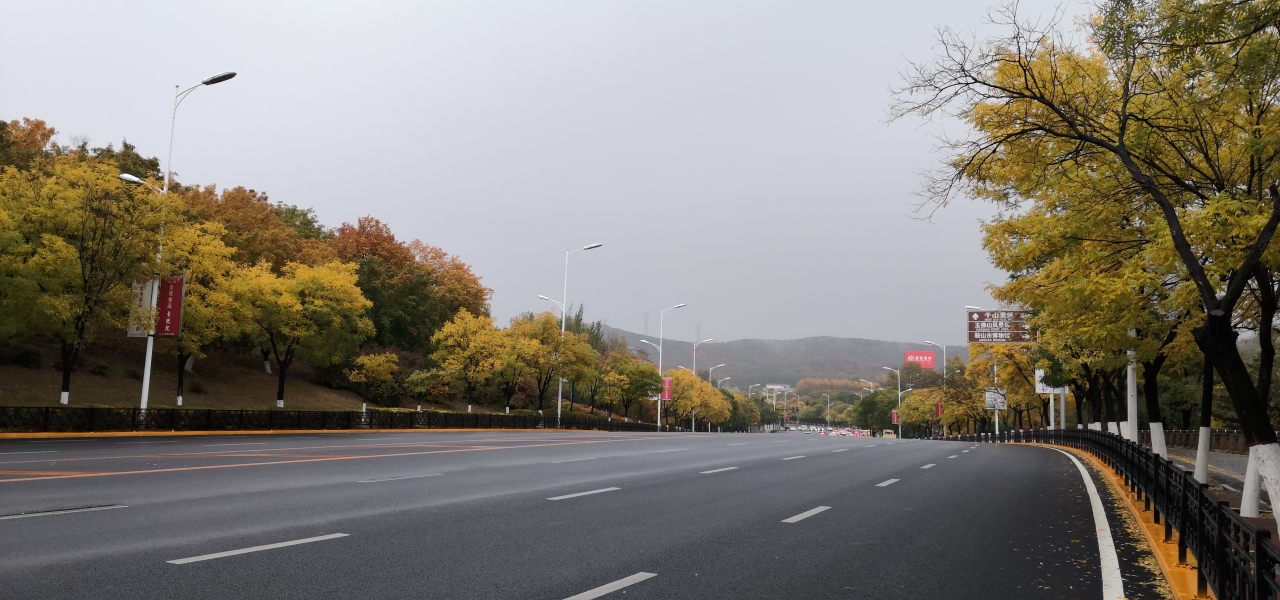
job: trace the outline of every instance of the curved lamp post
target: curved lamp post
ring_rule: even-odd
[[[236,77],[236,72],[227,71],[204,79],[198,84],[180,91],[180,86],[175,86],[174,104],[171,115],[171,127],[169,144],[165,167],[165,175],[163,189],[158,192],[163,195],[167,193],[172,177],[172,156],[177,109],[185,98],[196,89],[202,86],[213,85]],[[149,402],[149,390],[154,350],[155,332],[155,322],[148,327],[147,344],[140,402],[140,409],[146,412]],[[161,240],[158,246],[156,257],[157,274],[152,280],[151,309],[153,314],[158,306],[159,285],[158,270],[163,254],[163,222],[161,228]],[[146,185],[154,191],[154,187],[133,176],[126,178],[122,173],[121,178],[130,183]],[[278,407],[284,402],[279,400]]]

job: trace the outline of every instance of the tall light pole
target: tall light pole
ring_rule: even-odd
[[[182,91],[179,86],[175,86],[174,104],[171,115],[171,128],[168,152],[166,160],[164,185],[161,194],[167,194],[173,172],[172,165],[172,154],[177,110],[181,102],[198,87],[217,84],[235,77],[237,73],[228,71],[210,77]],[[140,405],[142,411],[147,410],[149,401],[149,389],[156,331],[156,323],[152,320],[148,331]],[[151,283],[151,314],[155,314],[158,305],[159,287],[159,275],[158,271],[163,255],[163,233],[164,227],[162,221],[160,233],[161,238],[156,255],[156,274]],[[283,403],[279,400],[278,405]]]
[[[696,377],[697,376],[696,365],[696,353],[698,346],[704,343],[712,342],[715,340],[710,338],[705,340],[700,341],[693,344],[693,371]]]
[[[859,381],[867,383],[871,386],[871,390],[874,392],[875,391],[875,387],[877,384],[871,381],[864,379],[859,378]]]
[[[711,366],[708,372],[708,382],[714,381],[712,374],[715,368],[726,366],[726,363],[722,363],[712,367]]]
[[[881,367],[884,369],[892,371],[897,375],[898,391],[898,438],[902,439],[901,430],[901,400],[903,391],[900,370],[888,367]]]
[[[720,379],[720,380],[717,381],[717,389],[721,388],[724,381],[731,379],[731,376]]]
[[[830,394],[822,394],[826,397],[827,401],[827,407],[826,420],[829,426],[830,424],[830,409],[831,405],[830,398]]]
[[[658,344],[654,344],[646,340],[640,340],[644,343],[647,343],[657,348],[659,352],[658,371],[661,379],[662,375],[663,346],[664,338],[664,324],[665,312],[687,306],[685,302],[670,307],[662,309],[660,313],[660,339]],[[657,406],[657,430],[661,431],[662,420],[661,411],[661,395],[660,393]]]
[[[945,382],[947,377],[946,356],[946,347],[944,344],[940,344],[926,340],[922,343],[929,345],[933,345],[942,349],[942,373],[945,385]]]
[[[687,370],[693,373],[693,370],[687,367],[682,366],[678,365],[677,368]]]
[[[562,301],[557,303],[561,309],[562,316],[561,323],[561,339],[563,340],[566,325],[567,313],[567,285],[569,262],[570,257],[576,253],[601,247],[602,243],[593,243],[575,250],[566,249],[564,268],[564,280]],[[560,428],[561,420],[563,381],[562,373],[559,368],[557,370],[558,387],[557,394],[557,416],[556,427]],[[557,368],[559,365],[560,357],[557,353]],[[541,295],[540,298],[552,300]]]
[[[762,384],[753,384],[748,387],[749,392],[748,396],[751,397],[752,393],[754,387],[760,386]]]

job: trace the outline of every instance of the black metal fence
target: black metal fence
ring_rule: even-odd
[[[1121,475],[1130,492],[1138,496],[1145,508],[1153,511],[1153,522],[1164,526],[1164,542],[1177,542],[1179,564],[1185,564],[1188,551],[1198,562],[1198,596],[1204,596],[1205,588],[1210,587],[1219,600],[1276,600],[1280,587],[1277,578],[1277,566],[1280,562],[1280,548],[1259,521],[1242,517],[1223,500],[1218,499],[1206,485],[1195,480],[1192,474],[1141,446],[1113,434],[1090,430],[1015,430],[992,434],[948,436],[949,440],[983,442],[1034,442],[1068,446],[1089,452]]]
[[[40,407],[0,407],[0,432],[71,432],[293,430],[390,429],[521,429],[556,428],[555,416],[532,416],[486,413],[411,412],[403,411],[314,411],[193,409],[159,408],[155,409]],[[656,431],[656,424],[580,417],[565,417],[560,420],[560,429],[615,431]]]

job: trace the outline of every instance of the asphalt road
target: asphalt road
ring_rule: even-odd
[[[681,434],[516,432],[398,433],[373,434],[202,436],[0,441],[0,598],[166,598],[491,598],[496,599],[691,598],[1098,598],[1102,590],[1096,529],[1082,477],[1067,457],[1055,450],[1028,446],[834,437],[799,434]],[[1154,597],[1141,552],[1121,550],[1121,566],[1129,598]],[[1125,545],[1124,528],[1111,502],[1106,502],[1119,547]]]

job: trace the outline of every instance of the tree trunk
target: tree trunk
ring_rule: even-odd
[[[1206,324],[1194,330],[1195,340],[1204,354],[1213,357],[1213,367],[1232,401],[1239,418],[1241,428],[1249,445],[1266,444],[1275,444],[1277,440],[1274,428],[1270,424],[1267,407],[1254,384],[1236,345],[1237,332],[1232,329],[1229,316],[1208,314]]]
[[[190,354],[184,354],[179,350],[177,358],[177,376],[176,399],[176,406],[183,406],[184,384],[184,378],[186,362]]]
[[[69,394],[71,379],[71,374],[73,370],[75,361],[78,356],[78,346],[74,344],[69,344],[63,341],[60,348],[60,354],[62,362],[62,375],[60,399],[61,404],[69,404]]]
[[[1168,458],[1163,427],[1163,423],[1158,394],[1158,374],[1167,357],[1160,353],[1153,360],[1143,362],[1143,392],[1150,424],[1152,452],[1163,457]]]
[[[1210,436],[1214,382],[1214,371],[1212,358],[1208,354],[1204,354],[1203,361],[1202,384],[1202,394],[1200,410],[1200,419],[1197,442],[1197,452],[1193,476],[1199,483],[1207,483]]]

